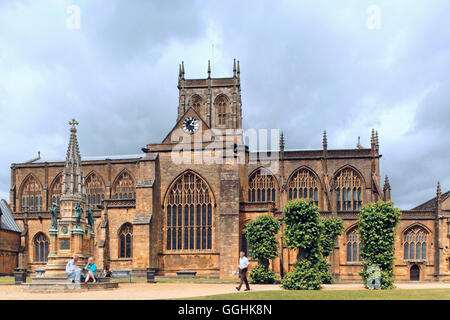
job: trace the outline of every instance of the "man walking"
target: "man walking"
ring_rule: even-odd
[[[243,283],[245,283],[246,287],[247,288],[243,291],[249,291],[250,289],[249,284],[247,278],[247,274],[249,262],[247,257],[245,257],[245,253],[241,251],[240,253],[239,266],[240,279],[240,283],[238,287],[236,287],[236,288],[239,292],[241,288]]]

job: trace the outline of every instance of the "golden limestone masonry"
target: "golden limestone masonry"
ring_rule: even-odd
[[[25,163],[11,164],[10,209],[20,229],[20,247],[0,248],[1,259],[6,259],[6,269],[13,262],[31,271],[44,266],[49,273],[60,271],[62,261],[75,252],[83,258],[93,253],[100,271],[106,264],[113,270],[131,270],[134,277],[144,276],[147,267],[155,267],[157,275],[176,276],[177,271],[194,271],[201,277],[232,278],[237,265],[239,251],[249,250],[242,230],[247,222],[263,214],[269,214],[281,219],[283,206],[293,198],[308,198],[318,206],[323,217],[342,217],[345,229],[328,261],[335,279],[360,279],[359,237],[357,229],[358,212],[363,205],[380,200],[390,200],[391,188],[387,177],[381,182],[379,163],[381,157],[378,134],[373,129],[369,148],[359,142],[354,149],[328,149],[327,134],[323,133],[322,148],[315,150],[285,150],[285,138],[282,133],[277,136],[277,149],[254,151],[244,142],[259,135],[255,129],[242,130],[242,113],[240,67],[235,60],[232,78],[212,78],[210,65],[205,79],[185,79],[184,63],[180,65],[178,80],[179,99],[176,122],[173,128],[160,143],[149,143],[137,155],[94,157],[80,157],[76,137],[75,120],[72,124],[67,160],[53,161],[38,158]],[[438,184],[436,197],[413,209],[403,211],[397,234],[395,268],[396,280],[450,280],[449,251],[450,228],[450,192],[442,193]],[[278,258],[271,261],[270,268],[280,275],[287,273],[296,261],[296,253],[283,247]],[[51,209],[54,202],[58,208],[58,229],[53,226]],[[77,226],[75,207],[79,204],[83,209],[82,222]],[[95,224],[91,230],[85,216],[91,208]],[[0,237],[11,237],[15,243],[15,234],[0,230]]]

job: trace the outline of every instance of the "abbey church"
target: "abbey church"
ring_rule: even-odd
[[[359,257],[358,212],[367,203],[390,199],[391,188],[387,177],[381,180],[379,162],[381,157],[378,133],[372,129],[370,147],[366,148],[359,144],[353,149],[328,149],[326,132],[316,140],[322,140],[322,148],[315,150],[285,150],[283,133],[279,137],[279,150],[253,152],[246,146],[243,130],[240,71],[239,62],[234,61],[233,76],[226,78],[212,78],[210,66],[205,79],[185,79],[184,64],[180,65],[178,80],[179,102],[173,111],[177,116],[172,130],[157,143],[149,143],[131,156],[81,157],[80,171],[85,209],[91,208],[95,219],[94,256],[99,269],[107,265],[113,270],[131,270],[134,277],[144,276],[147,267],[155,267],[158,276],[176,276],[177,271],[196,271],[198,277],[233,278],[232,271],[236,270],[239,252],[248,250],[247,242],[241,231],[247,222],[263,214],[269,214],[281,219],[283,206],[291,199],[306,198],[318,206],[323,217],[342,217],[345,229],[329,259],[330,269],[336,279],[360,279],[361,262]],[[10,197],[8,206],[20,230],[20,247],[14,260],[29,271],[46,266],[50,248],[51,209],[53,202],[58,205],[63,194],[63,172],[67,163],[73,163],[68,151],[67,158],[54,161],[37,158],[29,162],[12,164]],[[442,193],[438,184],[435,197],[412,210],[403,210],[397,233],[395,268],[396,280],[450,280],[450,192]],[[279,258],[271,260],[271,268],[281,276],[290,270],[296,261],[296,253],[282,246]],[[78,149],[77,135],[90,133],[78,130],[76,121],[71,121],[71,143]]]

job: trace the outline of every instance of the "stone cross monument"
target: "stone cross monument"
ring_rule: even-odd
[[[94,239],[95,235],[93,227],[92,218],[86,211],[86,206],[84,192],[84,179],[81,167],[81,159],[76,132],[76,126],[78,123],[73,118],[69,125],[71,125],[70,132],[70,139],[64,167],[62,183],[62,191],[59,212],[55,206],[50,210],[53,218],[56,215],[56,221],[52,221],[52,225],[49,230],[50,238],[50,250],[45,271],[45,277],[54,277],[65,276],[65,267],[67,262],[75,255],[79,255],[79,262],[80,266],[84,266],[88,257],[94,255]]]

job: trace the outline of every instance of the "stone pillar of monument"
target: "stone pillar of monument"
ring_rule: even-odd
[[[94,236],[93,219],[91,215],[91,224],[87,223],[89,213],[86,210],[86,206],[84,192],[84,180],[81,168],[81,158],[76,133],[77,131],[75,126],[78,124],[74,119],[69,124],[71,125],[70,134],[70,139],[63,174],[62,191],[58,216],[49,231],[50,237],[50,250],[47,264],[45,270],[45,277],[66,277],[65,268],[66,264],[74,255],[78,255],[79,259],[78,263],[80,267],[85,265],[88,257],[94,255],[93,240]]]

